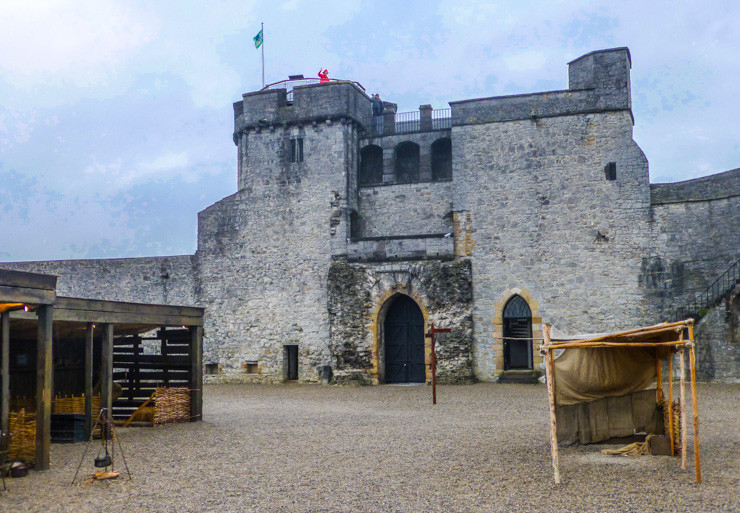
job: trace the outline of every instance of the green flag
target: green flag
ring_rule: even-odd
[[[259,49],[260,47],[263,43],[263,30],[260,30],[258,34],[253,38],[254,44],[256,49]]]

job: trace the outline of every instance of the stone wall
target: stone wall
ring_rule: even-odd
[[[647,160],[632,139],[632,122],[629,110],[508,122],[452,126],[454,202],[455,211],[464,211],[471,237],[475,297],[474,318],[476,329],[476,371],[479,379],[491,379],[502,371],[496,361],[502,356],[494,349],[496,341],[491,329],[496,304],[505,290],[527,289],[540,306],[540,317],[569,333],[615,330],[638,325],[644,321],[647,309],[637,276],[649,237],[650,206]],[[605,167],[611,162],[616,164],[616,180],[606,180]]]
[[[380,383],[384,378],[384,356],[383,323],[388,306],[397,294],[404,294],[413,298],[423,313],[426,332],[433,322],[437,328],[451,328],[451,333],[437,337],[437,375],[439,383],[465,383],[474,380],[472,350],[474,329],[472,315],[473,292],[471,266],[467,259],[453,262],[402,262],[390,264],[355,264],[339,261],[333,262],[329,275],[329,312],[331,324],[331,345],[335,378],[339,382]],[[431,362],[431,347],[428,338],[426,344],[427,365]],[[429,368],[426,377],[431,380]]]
[[[359,188],[359,217],[361,237],[379,237],[428,234],[444,234],[452,231],[452,182],[429,182],[400,185],[365,187]]]
[[[675,313],[676,309],[688,305],[697,293],[703,292],[732,264],[740,257],[740,169],[707,177],[670,184],[656,184],[651,186],[652,218],[652,231],[650,252],[643,261],[640,278],[655,306],[655,314],[664,318],[671,318]]]
[[[0,263],[2,268],[57,275],[57,295],[91,299],[188,306],[197,306],[197,284],[194,257],[190,255],[180,256],[82,260],[68,260],[32,262]]]
[[[718,305],[710,309],[707,313],[697,324],[695,328],[696,355],[697,361],[697,379],[701,381],[710,381],[736,383],[740,383],[740,320],[740,287],[738,287]]]

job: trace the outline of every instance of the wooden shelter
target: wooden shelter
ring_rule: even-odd
[[[112,412],[113,417],[124,418],[148,399],[157,386],[182,387],[190,391],[190,420],[200,420],[202,415],[202,345],[204,308],[143,304],[55,296],[56,277],[22,272],[0,270],[0,311],[2,315],[2,429],[8,431],[7,419],[10,401],[21,395],[33,395],[33,400],[27,403],[36,413],[36,447],[35,468],[41,470],[49,468],[52,403],[56,395],[84,397],[85,431],[88,437],[98,412],[93,410],[93,395],[100,395],[100,407]],[[113,389],[119,385],[121,396],[113,403]]]
[[[10,374],[10,342],[11,312],[25,312],[29,320],[30,338],[35,341],[35,407],[38,415],[36,433],[36,460],[38,469],[48,469],[50,451],[49,444],[52,386],[52,315],[53,305],[56,299],[56,277],[47,275],[0,269],[0,319],[1,329],[0,358],[0,375],[2,382],[0,389],[0,430],[8,433],[9,427]]]
[[[543,324],[544,341],[539,351],[545,356],[551,425],[550,441],[555,482],[560,482],[556,409],[569,402],[586,402],[605,397],[626,395],[647,389],[655,384],[655,401],[659,403],[665,399],[662,384],[662,360],[668,358],[668,390],[667,413],[670,425],[671,449],[674,445],[673,406],[673,357],[678,352],[680,361],[680,423],[682,427],[681,460],[682,468],[686,469],[686,458],[685,363],[684,352],[689,350],[690,382],[692,396],[696,482],[701,483],[699,439],[699,421],[697,403],[693,319],[663,324],[605,335],[567,338],[551,338],[551,325]],[[599,359],[608,364],[600,368],[592,363]],[[581,376],[566,376],[570,369]],[[617,355],[622,355],[622,360],[618,361]]]

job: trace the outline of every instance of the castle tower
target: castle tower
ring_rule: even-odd
[[[200,213],[198,250],[201,302],[209,305],[206,350],[212,360],[234,368],[239,363],[272,379],[316,380],[320,367],[330,364],[326,284],[329,266],[333,256],[345,254],[349,234],[348,209],[354,208],[356,193],[358,130],[370,111],[370,100],[358,86],[349,81],[297,86],[290,95],[285,89],[274,89],[244,94],[242,101],[236,103],[234,140],[238,150],[238,191]]]

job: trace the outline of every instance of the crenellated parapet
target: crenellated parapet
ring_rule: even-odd
[[[452,113],[452,125],[456,126],[530,119],[535,121],[540,118],[624,110],[631,112],[630,72],[631,64],[630,54],[626,47],[592,52],[569,63],[569,89],[537,93],[495,97],[450,102]]]
[[[293,89],[290,102],[287,89],[271,89],[243,94],[242,101],[234,103],[235,122],[234,139],[236,143],[239,134],[252,129],[259,131],[266,128],[271,128],[320,123],[328,121],[352,121],[361,126],[367,123],[370,112],[370,99],[358,85],[349,81],[334,81],[326,83],[298,86]]]

